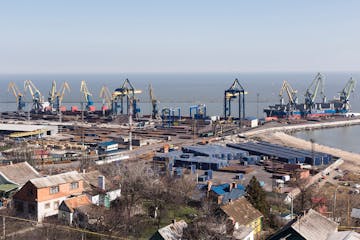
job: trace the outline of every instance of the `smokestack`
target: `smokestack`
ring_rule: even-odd
[[[98,186],[100,189],[105,190],[105,178],[102,174],[101,176],[98,176]]]

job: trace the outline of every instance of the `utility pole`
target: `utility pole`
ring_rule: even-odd
[[[130,102],[129,107],[128,115],[129,119],[128,121],[129,125],[129,149],[131,152],[132,148],[132,123],[133,105],[132,107],[133,103],[133,98],[128,96],[129,102]]]
[[[257,94],[257,119],[259,119],[259,98],[260,94],[258,92]]]
[[[5,220],[5,216],[3,216],[3,238],[6,239],[6,229]]]

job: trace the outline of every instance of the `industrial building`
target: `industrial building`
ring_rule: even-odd
[[[265,156],[290,164],[302,164],[306,163],[315,166],[326,165],[332,162],[332,156],[324,153],[302,150],[284,146],[282,146],[265,142],[244,142],[246,143],[232,144],[227,144],[227,146],[233,148],[242,150],[247,151],[251,154]]]
[[[0,123],[0,132],[2,135],[6,135],[14,139],[22,138],[37,137],[50,136],[54,135],[58,133],[58,128],[57,126],[49,125],[44,125],[22,124],[6,124],[2,123],[1,125]]]

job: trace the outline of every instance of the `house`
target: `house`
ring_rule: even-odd
[[[338,232],[332,233],[328,236],[326,240],[360,240],[360,234],[353,231],[340,231],[342,232]]]
[[[150,236],[150,240],[180,240],[182,239],[183,231],[187,226],[187,223],[183,220],[177,221],[173,220],[175,221],[171,224],[164,227],[160,229],[151,237]]]
[[[103,205],[109,208],[111,202],[121,196],[121,190],[119,185],[113,184],[98,171],[96,170],[90,172],[82,173],[81,176],[84,181],[84,192],[88,197],[93,204],[98,205]]]
[[[73,219],[73,215],[76,209],[80,207],[90,205],[92,204],[88,197],[85,195],[81,195],[66,199],[60,204],[59,208],[58,219],[59,219],[70,225],[72,225]]]
[[[245,187],[241,185],[234,182],[230,184],[228,183],[217,185],[212,185],[211,181],[208,181],[208,197],[212,199],[219,204],[226,204],[231,201],[235,200],[245,195]]]
[[[14,207],[17,214],[34,219],[40,222],[46,217],[56,215],[58,214],[58,209],[61,202],[72,196],[82,194],[83,190],[83,180],[77,171],[70,172],[44,177],[32,179],[27,182],[13,197]]]
[[[73,218],[73,225],[81,228],[85,228],[94,231],[99,231],[100,229],[104,229],[105,225],[104,220],[104,215],[105,215],[104,211],[109,211],[104,208],[104,207],[93,205],[95,204],[88,204],[90,205],[86,205],[80,206],[74,209]]]
[[[250,202],[247,201],[245,197],[241,197],[238,199],[230,202],[220,207],[223,212],[228,220],[227,222],[228,232],[234,230],[239,230],[241,226],[244,226],[252,229],[253,235],[258,235],[262,230],[262,222],[263,216],[261,212],[253,207]]]
[[[25,183],[31,179],[40,177],[40,175],[29,163],[25,162],[21,162],[21,163],[12,164],[3,166],[0,166],[0,197],[4,198],[8,198],[18,189],[22,187]]]
[[[328,240],[328,237],[332,234],[337,232],[338,223],[334,222],[311,208],[305,215],[299,218],[292,221],[285,226],[272,236],[268,239],[271,240],[286,239],[290,240],[294,239],[305,240]]]

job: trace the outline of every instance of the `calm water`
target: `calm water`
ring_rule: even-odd
[[[14,81],[22,91],[24,79],[31,79],[42,93],[46,100],[50,89],[52,80],[56,80],[59,88],[61,82],[66,81],[70,84],[71,89],[71,93],[64,96],[64,104],[68,107],[75,105],[80,106],[79,102],[81,101],[82,97],[79,91],[81,80],[86,80],[89,88],[93,95],[94,100],[98,101],[97,108],[101,107],[101,101],[99,98],[99,92],[103,84],[107,85],[111,91],[120,86],[127,77],[137,89],[144,91],[139,95],[141,112],[143,114],[149,114],[151,107],[149,101],[148,86],[151,82],[155,95],[160,102],[160,108],[165,107],[181,107],[182,115],[189,115],[189,106],[202,103],[207,104],[208,115],[223,115],[223,98],[224,90],[230,87],[235,78],[238,78],[245,89],[249,93],[246,97],[246,116],[254,116],[263,117],[262,109],[267,106],[279,102],[278,94],[283,80],[287,80],[298,92],[299,99],[301,102],[305,91],[317,73],[234,73],[174,74],[144,74],[134,73],[132,74],[57,74],[0,75],[0,110],[5,111],[16,110],[15,99],[12,94],[7,92],[7,86],[10,81]],[[343,88],[350,77],[350,73],[328,73],[324,72],[325,78],[325,93],[330,100]],[[356,92],[351,98],[352,106],[354,111],[360,111],[359,95]],[[352,74],[355,79],[360,77],[360,73]],[[30,97],[27,92],[26,99],[30,102]],[[234,108],[234,114],[237,114],[235,107]],[[8,102],[13,100],[13,104]]]
[[[313,139],[317,143],[353,152],[360,153],[359,141],[360,131],[360,125],[355,126],[336,128],[323,129],[308,131],[304,131],[295,133],[294,136],[307,140]]]

